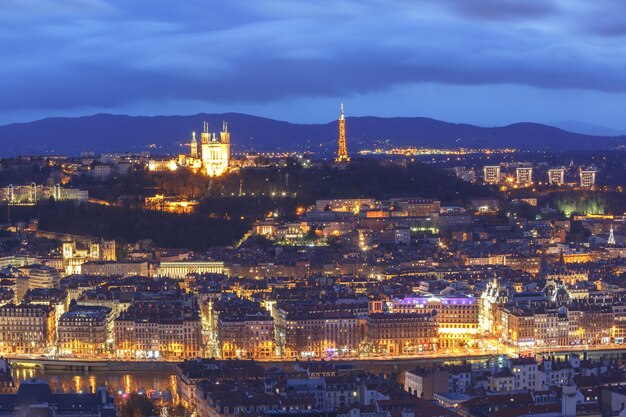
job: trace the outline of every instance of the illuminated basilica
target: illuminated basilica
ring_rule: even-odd
[[[195,171],[200,171],[209,176],[219,176],[228,171],[230,160],[230,134],[227,123],[223,122],[222,130],[219,134],[209,132],[208,123],[205,122],[202,130],[200,144],[196,138],[196,133],[192,132],[192,137],[190,145],[190,155],[179,155],[179,165],[183,166],[187,166]]]

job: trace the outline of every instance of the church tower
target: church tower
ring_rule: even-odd
[[[230,133],[228,130],[228,123],[225,121],[223,121],[222,131],[220,133],[220,138],[222,143],[230,143]]]
[[[228,131],[226,122],[223,125],[222,132],[219,133],[219,137],[216,133],[210,133],[208,127],[208,123],[205,122],[201,138],[202,144],[201,143],[202,152],[201,156],[202,160],[202,168],[205,174],[209,176],[219,176],[228,171],[230,159],[230,134]]]
[[[341,110],[339,120],[339,127],[338,148],[337,155],[335,159],[335,163],[346,163],[350,161],[350,158],[347,151],[346,137],[345,126],[345,119],[344,114],[343,103],[341,103]]]
[[[190,152],[190,156],[193,158],[198,158],[198,143],[196,139],[196,131],[192,132],[192,138],[190,146],[191,147]]]
[[[201,135],[201,140],[203,145],[206,144],[208,144],[210,140],[210,134],[208,128],[208,122],[205,121],[203,125],[203,131]]]

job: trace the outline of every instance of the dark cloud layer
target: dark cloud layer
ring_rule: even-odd
[[[246,102],[253,103],[308,97],[331,97],[383,91],[415,83],[462,85],[514,84],[549,89],[579,89],[614,93],[626,91],[626,57],[622,43],[626,28],[613,18],[623,12],[621,3],[611,0],[601,9],[581,0],[448,0],[436,1],[418,0],[322,0],[314,2],[287,0],[209,2],[192,0],[182,2],[109,0],[6,0],[0,3],[0,111],[40,109],[115,108],[139,101],[193,100],[220,103]]]

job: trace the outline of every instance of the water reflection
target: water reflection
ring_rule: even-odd
[[[105,386],[113,394],[117,395],[125,393],[141,393],[156,398],[162,393],[165,401],[177,404],[178,400],[176,390],[176,375],[166,372],[91,372],[48,370],[44,370],[37,368],[14,368],[13,373],[16,385],[25,379],[38,378],[47,380],[53,392],[72,393],[91,392],[100,386]]]

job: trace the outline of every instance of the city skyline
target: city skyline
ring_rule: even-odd
[[[435,5],[422,2],[345,1],[312,5],[277,0],[258,6],[236,2],[210,7],[195,1],[175,10],[164,3],[129,4],[108,0],[74,1],[52,7],[42,0],[11,1],[2,5],[4,32],[0,39],[5,63],[0,84],[3,92],[1,123],[35,120],[48,116],[75,116],[104,112],[147,115],[237,111],[296,122],[325,122],[333,119],[337,102],[345,101],[352,116],[422,116],[488,126],[528,121],[570,126],[576,120],[579,130],[625,130],[620,112],[625,96],[619,53],[623,28],[611,20],[624,7],[616,1],[594,6],[580,2],[540,1],[530,4],[514,1],[439,2]]]
[[[626,417],[626,122],[622,114],[626,97],[625,23],[619,20],[626,8],[620,1],[548,0],[280,0],[223,2],[144,0],[0,0],[0,229],[0,416],[124,417]]]

